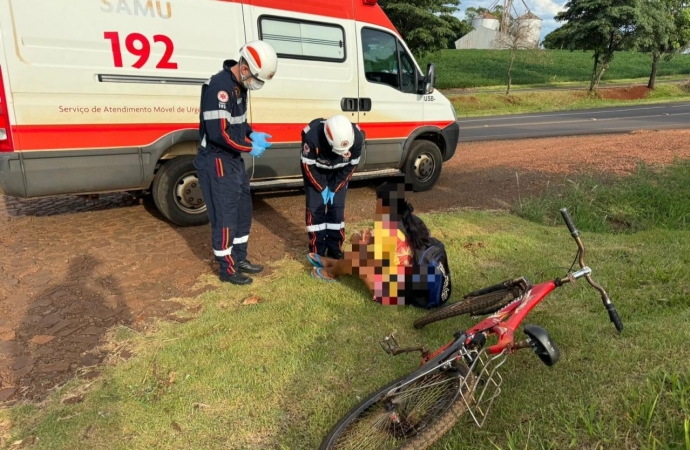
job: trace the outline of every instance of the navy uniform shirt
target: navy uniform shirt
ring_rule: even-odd
[[[230,70],[238,63],[233,60],[225,60],[223,66],[223,70],[212,76],[202,87],[200,114],[200,127],[199,127],[201,146],[214,150],[221,149],[239,157],[244,153],[252,152],[252,143],[248,138],[253,131],[251,127],[247,122],[247,92],[241,85]]]
[[[342,156],[333,151],[325,136],[324,129],[326,120],[321,118],[312,121],[302,130],[302,144],[301,161],[302,171],[305,181],[319,192],[323,191],[327,186],[332,192],[337,192],[345,187],[352,176],[360,160],[364,137],[358,125],[352,124],[354,131],[355,141],[349,151]]]

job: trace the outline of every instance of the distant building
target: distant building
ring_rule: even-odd
[[[455,41],[455,49],[495,49],[508,48],[504,43],[507,39],[499,39],[504,33],[500,31],[500,22],[496,17],[489,13],[485,13],[474,18],[472,22],[473,30],[459,39]],[[523,38],[520,46],[528,48],[537,48],[538,46],[541,33],[542,19],[537,16],[530,11],[520,16],[514,21],[512,26],[513,32],[520,29],[525,28]]]

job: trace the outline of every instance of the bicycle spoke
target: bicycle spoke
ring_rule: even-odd
[[[415,381],[409,388],[405,388],[398,394],[382,398],[359,416],[344,431],[334,448],[341,449],[376,448],[381,450],[396,448],[404,441],[414,436],[423,429],[435,418],[454,402],[458,394],[463,378],[454,373],[446,372],[439,372],[432,375],[426,375]]]

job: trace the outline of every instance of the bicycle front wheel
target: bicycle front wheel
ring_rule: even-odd
[[[362,449],[381,450],[403,449],[408,450],[425,450],[446,433],[466,410],[466,404],[461,395],[476,382],[475,377],[465,365],[454,368],[436,371],[422,376],[412,383],[406,385],[407,375],[381,388],[348,412],[333,428],[321,445],[320,450]]]
[[[459,302],[449,305],[443,307],[414,321],[413,326],[418,329],[423,327],[431,323],[460,315],[467,314],[474,316],[490,314],[499,310],[507,305],[521,294],[513,289],[503,289],[498,291],[474,297],[469,297]]]

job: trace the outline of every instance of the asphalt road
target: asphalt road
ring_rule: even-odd
[[[460,128],[460,142],[532,138],[539,137],[618,133],[639,130],[652,130],[690,128],[690,102],[605,108],[579,111],[511,115],[462,119],[458,120]]]

